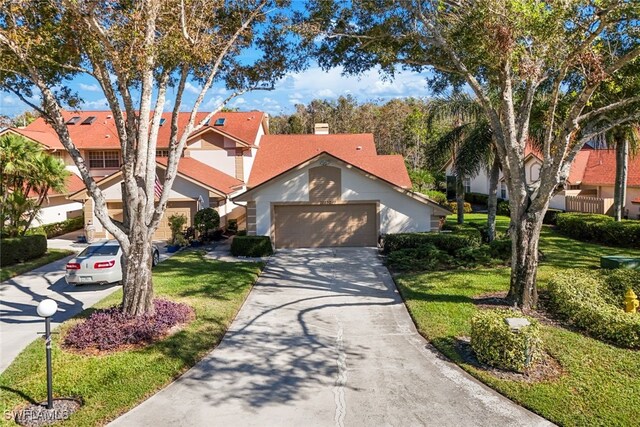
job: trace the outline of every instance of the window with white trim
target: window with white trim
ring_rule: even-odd
[[[90,168],[120,168],[120,155],[119,151],[113,151],[91,151],[88,153],[89,165]]]
[[[501,185],[500,196],[500,198],[504,200],[507,198],[507,191],[506,186],[503,182]]]
[[[156,157],[169,157],[169,150],[156,150]]]
[[[470,193],[471,191],[470,182],[470,178],[465,178],[463,181],[464,188],[464,192],[466,193]]]

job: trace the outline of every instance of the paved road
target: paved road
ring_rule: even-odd
[[[72,257],[70,256],[0,283],[0,372],[4,371],[18,354],[29,344],[38,337],[37,333],[44,331],[44,322],[36,313],[37,304],[43,299],[52,298],[58,302],[59,310],[52,318],[52,326],[56,327],[62,322],[91,306],[119,288],[115,285],[85,285],[76,287],[67,284],[64,278],[66,262]],[[86,245],[75,246],[70,244],[65,245],[62,239],[56,247],[81,251]],[[161,260],[165,259],[170,255],[161,250]]]
[[[548,425],[546,421],[522,408],[471,378],[456,366],[442,359],[416,331],[388,273],[378,260],[374,249],[323,249],[281,252],[272,258],[219,347],[174,383],[112,423],[116,426],[260,426],[269,425],[292,426],[428,425],[437,426],[525,426]]]

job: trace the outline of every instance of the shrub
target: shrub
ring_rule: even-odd
[[[590,270],[567,270],[554,276],[550,281],[548,287],[550,299],[550,309],[558,315],[594,337],[626,348],[640,348],[640,318],[637,314],[624,312],[621,305],[615,304],[617,299],[616,292],[620,291],[625,284],[616,283],[624,273],[612,273],[597,274]],[[634,280],[632,275],[628,281]]]
[[[194,223],[197,230],[203,233],[209,230],[217,229],[220,224],[220,217],[218,213],[215,209],[209,207],[201,210],[197,211],[194,217]]]
[[[623,307],[624,295],[628,289],[633,289],[636,295],[640,295],[640,270],[620,269],[611,270],[603,269],[600,273],[606,287],[609,293],[610,294],[604,297],[609,300],[610,303],[618,307]]]
[[[512,332],[504,319],[511,317],[523,317],[519,313],[509,310],[481,310],[476,313],[471,321],[471,346],[476,354],[478,360],[491,366],[502,369],[519,372],[523,372],[529,367],[541,360],[543,354],[539,323],[534,319],[527,317],[531,324],[517,332]]]
[[[187,322],[195,317],[192,308],[185,304],[158,299],[153,301],[155,310],[154,315],[133,316],[123,313],[119,306],[103,309],[99,309],[94,312],[85,320],[71,327],[64,338],[63,345],[67,348],[82,350],[94,349],[101,351],[112,351],[124,346],[150,343],[159,339],[166,335],[173,326]]]
[[[496,211],[497,215],[506,216],[510,216],[510,210],[509,203],[506,201],[498,201]]]
[[[483,245],[479,247],[470,247],[462,248],[456,251],[455,257],[457,264],[468,267],[472,267],[480,265],[485,265],[490,264],[492,259],[490,251],[488,245]]]
[[[424,195],[425,195],[432,200],[441,205],[447,206],[448,200],[446,194],[442,192],[435,190],[429,190],[424,193]]]
[[[489,243],[490,253],[492,258],[503,260],[507,261],[511,259],[512,253],[512,243],[511,239],[507,238],[505,239],[496,239]]]
[[[548,209],[545,214],[543,218],[543,224],[552,225],[556,225],[557,223],[557,215],[563,212],[562,210],[552,209]]]
[[[28,230],[28,234],[44,234],[48,239],[52,238],[77,230],[84,228],[84,216],[78,216],[80,217],[71,218],[64,221],[49,224],[45,224],[37,227],[32,228]]]
[[[436,248],[433,244],[429,243],[416,248],[402,249],[390,253],[387,259],[387,265],[392,268],[399,271],[430,271],[435,270],[444,265],[450,265],[454,259],[444,252]]]
[[[45,254],[47,250],[47,237],[40,234],[9,238],[4,238],[0,239],[0,265],[7,266],[39,257]]]
[[[172,214],[168,219],[169,226],[171,231],[171,238],[170,245],[181,245],[180,242],[181,240],[186,240],[182,234],[182,230],[184,226],[187,222],[187,218],[181,214]],[[177,236],[182,236],[182,239],[179,237]]]
[[[234,237],[231,246],[231,252],[233,256],[260,257],[268,256],[273,254],[273,251],[270,237],[266,236],[242,236],[238,235]]]
[[[483,205],[487,205],[488,203],[488,195],[485,194],[469,192],[464,194],[464,198],[466,202],[468,202],[472,204]]]
[[[469,247],[479,247],[481,243],[482,239],[479,231],[474,229],[465,229],[452,233],[411,233],[389,234],[384,237],[383,252],[386,254],[402,249],[406,249],[417,248],[428,244],[432,244],[437,248],[446,252],[450,255],[455,255],[456,251],[462,248]]]
[[[560,232],[570,237],[580,240],[593,242],[612,246],[636,248],[640,246],[640,221],[634,220],[624,220],[617,222],[611,217],[604,215],[577,213],[561,213],[557,215],[557,227]]]
[[[457,214],[457,202],[453,201],[452,202],[448,202],[448,206],[451,211],[455,214]],[[465,202],[463,206],[464,206],[464,213],[472,213],[472,208],[470,203],[466,202]]]

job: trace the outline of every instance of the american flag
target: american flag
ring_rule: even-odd
[[[156,174],[154,188],[155,196],[158,198],[160,198],[163,190],[163,186],[160,181],[157,175]]]

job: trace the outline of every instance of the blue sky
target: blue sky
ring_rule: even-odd
[[[385,101],[395,98],[410,97],[425,97],[430,94],[426,86],[427,73],[403,72],[398,73],[393,81],[387,81],[374,69],[360,76],[341,76],[341,68],[335,68],[326,72],[317,66],[312,66],[302,72],[289,75],[277,82],[273,91],[258,91],[243,95],[230,102],[229,106],[244,110],[261,110],[273,115],[293,112],[295,104],[306,104],[313,99],[335,99],[340,96],[350,94],[360,101],[380,100]],[[73,80],[70,84],[80,95],[84,99],[83,110],[103,110],[108,108],[104,95],[95,80],[88,76],[82,76]],[[30,109],[14,95],[0,91],[0,114],[12,117]],[[208,111],[213,109],[229,94],[223,87],[214,87],[208,93],[200,111]],[[185,92],[185,105],[190,106],[199,92],[199,88],[189,82]],[[168,102],[164,109],[172,107]],[[166,98],[172,98],[171,93]]]

